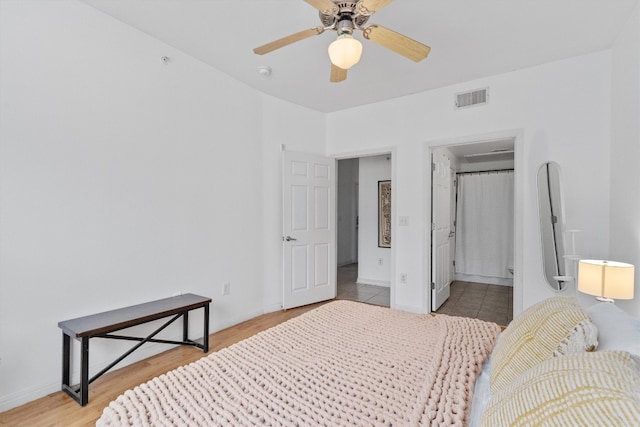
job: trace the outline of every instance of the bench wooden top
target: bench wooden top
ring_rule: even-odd
[[[115,331],[198,308],[207,306],[213,300],[209,298],[193,294],[185,294],[177,296],[158,300],[91,315],[59,322],[58,326],[68,335],[77,338],[102,334]]]

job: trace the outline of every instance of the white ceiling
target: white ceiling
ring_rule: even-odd
[[[417,64],[363,38],[360,31],[355,34],[364,44],[362,60],[349,71],[348,79],[340,83],[329,83],[330,64],[326,48],[335,38],[335,33],[329,32],[295,43],[263,56],[254,55],[253,48],[293,33],[320,25],[317,11],[302,0],[81,0],[86,3],[178,49],[267,94],[322,112],[331,112],[515,70],[609,48],[639,0],[397,0],[371,17],[369,23],[377,23],[431,46],[432,52],[426,60]],[[262,77],[257,71],[259,65],[269,65],[273,71],[269,78]]]

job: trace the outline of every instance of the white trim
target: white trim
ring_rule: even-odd
[[[419,307],[413,306],[396,305],[395,309],[398,310],[412,313],[421,314],[423,314],[422,313]]]
[[[264,313],[262,314],[270,313],[282,310],[282,305],[281,303],[277,303],[275,304],[271,304],[263,307]]]
[[[373,279],[362,278],[358,277],[356,281],[357,284],[361,284],[377,286],[385,287],[389,288],[390,286],[390,281],[386,281]]]
[[[29,402],[43,397],[47,395],[61,390],[61,382],[50,383],[46,385],[28,388],[15,393],[11,393],[4,395],[0,401],[0,412],[3,412]]]
[[[513,278],[492,277],[488,276],[474,275],[469,275],[461,273],[455,273],[453,276],[453,281],[460,281],[478,283],[496,285],[509,287],[513,287]]]

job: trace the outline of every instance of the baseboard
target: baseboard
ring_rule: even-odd
[[[396,304],[393,308],[397,310],[413,313],[418,314],[423,314],[420,308],[421,307],[410,306],[400,305]]]
[[[462,281],[479,283],[497,285],[504,286],[513,287],[513,278],[508,278],[494,277],[475,275],[470,275],[459,273],[455,273],[452,280],[458,281]]]
[[[276,303],[274,304],[265,305],[264,308],[264,314],[269,313],[270,313],[282,310],[282,304],[280,303]]]
[[[0,413],[14,408],[29,402],[43,397],[47,395],[61,390],[61,382],[59,381],[47,384],[33,387],[3,396],[0,400]]]
[[[356,283],[360,284],[373,285],[375,286],[390,287],[390,281],[377,280],[375,279],[370,279],[358,277],[356,281]]]

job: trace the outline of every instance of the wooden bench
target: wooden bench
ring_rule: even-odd
[[[195,346],[208,353],[209,323],[209,305],[212,299],[192,294],[185,294],[177,296],[69,320],[59,322],[58,326],[62,329],[63,343],[62,389],[82,406],[88,404],[88,390],[89,384],[109,370],[144,344],[149,342]],[[89,339],[98,337],[123,340],[140,341],[138,343],[94,376],[89,379]],[[163,318],[173,316],[170,320],[146,337],[136,337],[111,334],[113,332]],[[188,311],[204,308],[204,332],[202,344],[188,339]],[[81,363],[80,384],[76,387],[71,386],[70,380],[71,336],[81,342]],[[176,341],[152,338],[180,317],[183,317],[183,341]]]

